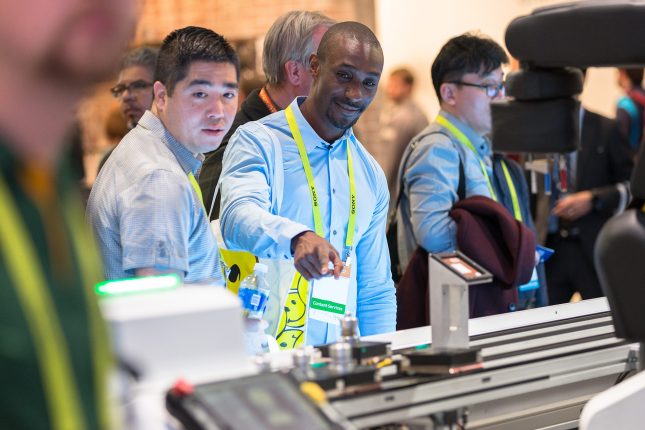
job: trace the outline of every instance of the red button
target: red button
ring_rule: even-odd
[[[194,386],[187,381],[183,379],[179,379],[175,384],[171,390],[174,395],[179,396],[186,396],[192,394],[194,390]]]

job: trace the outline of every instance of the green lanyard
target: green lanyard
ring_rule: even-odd
[[[442,126],[452,133],[456,137],[459,142],[471,150],[475,155],[479,162],[483,174],[486,180],[492,199],[498,202],[498,199],[494,190],[484,163],[469,138],[445,117],[438,115],[435,122]],[[511,196],[515,220],[522,221],[522,217],[515,187],[505,162],[502,160],[501,162],[505,177]]]
[[[314,179],[305,146],[294,115],[291,105],[284,111],[292,134],[298,148],[308,184],[311,197],[315,231],[319,236],[323,237],[323,228],[319,201]],[[357,206],[356,191],[353,165],[349,142],[347,142],[347,154],[348,172],[350,184],[350,211],[346,235],[344,259],[346,262],[352,250],[355,228]]]
[[[501,160],[501,162],[506,181],[510,191],[513,208],[515,220],[522,221],[522,217],[518,199],[515,187],[509,172],[506,164],[504,160]]]
[[[194,175],[191,170],[188,175],[189,180],[199,199],[202,205],[203,206],[204,206],[203,197],[201,189]],[[205,206],[203,210],[206,210]]]
[[[69,354],[69,350],[43,273],[38,263],[38,256],[28,235],[27,230],[16,208],[6,183],[0,179],[0,248],[33,339],[43,384],[44,395],[53,429],[86,429],[85,420]],[[76,206],[64,205],[65,217],[70,222],[72,241],[84,285],[92,349],[98,417],[103,428],[108,428],[110,422],[107,407],[107,373],[110,366],[110,354],[105,328],[92,287],[101,276],[101,271],[96,254],[91,252],[94,248],[90,234],[73,221],[83,219],[80,204],[76,202]]]

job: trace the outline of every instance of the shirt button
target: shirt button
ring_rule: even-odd
[[[335,188],[334,189],[333,187],[332,192],[334,195],[336,191],[335,192]]]
[[[337,231],[335,230],[333,230],[333,235],[336,235],[337,233]]]
[[[267,254],[267,258],[269,258],[270,260],[271,256],[270,254],[269,254]]]

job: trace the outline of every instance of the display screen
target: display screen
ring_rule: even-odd
[[[331,425],[317,409],[308,401],[287,376],[277,373],[267,373],[250,377],[220,382],[195,387],[195,395],[205,404],[215,419],[219,427],[232,430],[263,429],[271,430],[330,429]]]
[[[447,257],[442,257],[441,260],[445,265],[449,267],[463,278],[467,280],[473,280],[483,276],[483,274],[461,258],[454,256]]]

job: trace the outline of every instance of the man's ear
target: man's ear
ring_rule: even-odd
[[[451,106],[454,106],[456,102],[455,97],[456,99],[456,84],[450,83],[441,83],[440,88],[441,101]]]
[[[298,86],[302,83],[303,79],[303,74],[308,73],[304,66],[300,62],[293,60],[289,60],[283,65],[286,77],[288,82],[293,86]]]
[[[318,77],[320,70],[320,62],[319,57],[314,52],[310,57],[310,66],[309,68],[312,75],[314,79]]]
[[[154,104],[156,107],[158,112],[163,112],[165,108],[167,101],[168,96],[166,86],[159,81],[155,81],[153,85],[154,100]]]

